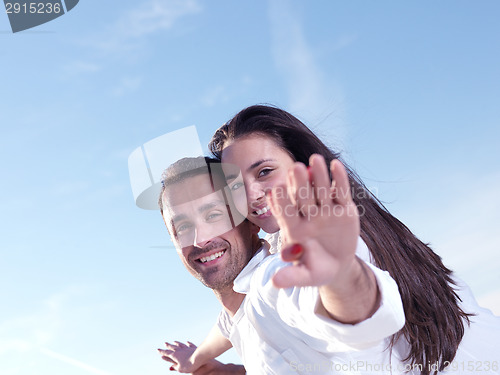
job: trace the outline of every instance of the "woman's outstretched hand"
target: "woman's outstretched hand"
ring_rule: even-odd
[[[289,172],[286,187],[275,187],[268,198],[273,215],[276,217],[285,241],[281,252],[283,260],[293,262],[292,266],[283,269],[277,272],[273,279],[275,286],[282,288],[297,286],[323,286],[342,282],[355,262],[355,254],[359,233],[359,221],[358,210],[351,197],[350,186],[346,170],[340,161],[335,160],[329,165],[333,182],[330,179],[324,158],[319,155],[311,155],[309,169],[303,163],[296,163]]]
[[[380,305],[380,296],[374,272],[355,255],[360,231],[360,223],[358,210],[351,196],[350,185],[346,169],[340,161],[335,160],[330,163],[331,181],[324,158],[319,155],[311,155],[309,169],[303,163],[296,163],[289,172],[286,187],[274,187],[268,198],[268,202],[279,225],[284,243],[281,254],[283,260],[292,263],[289,267],[282,268],[274,275],[272,281],[277,288],[312,286],[318,287],[321,302],[316,312],[320,314],[343,323],[355,324],[364,320],[373,315]]]

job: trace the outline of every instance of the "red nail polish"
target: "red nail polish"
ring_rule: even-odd
[[[175,371],[174,367],[172,365],[169,370],[171,371]]]
[[[303,251],[303,247],[299,244],[295,244],[293,245],[292,246],[290,252],[293,255],[298,255],[302,253]]]
[[[312,172],[311,170],[311,166],[308,166],[307,168],[309,181],[312,182],[313,180]]]

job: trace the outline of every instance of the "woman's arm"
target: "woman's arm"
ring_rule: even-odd
[[[372,316],[380,304],[380,294],[375,276],[372,270],[355,256],[360,231],[359,212],[351,196],[350,186],[346,170],[339,160],[332,161],[330,168],[333,181],[331,182],[324,158],[316,154],[310,157],[310,168],[301,163],[296,163],[289,173],[286,187],[275,187],[269,199],[269,203],[281,229],[283,237],[287,242],[281,253],[284,260],[293,264],[277,272],[273,279],[274,284],[281,288],[308,286],[318,286],[322,305],[318,313],[342,323],[358,323]]]

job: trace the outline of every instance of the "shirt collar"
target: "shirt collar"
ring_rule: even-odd
[[[261,262],[270,254],[269,252],[270,246],[268,242],[261,239],[262,246],[243,269],[234,281],[233,286],[233,290],[238,293],[247,294],[250,288],[250,284],[251,278],[253,274]]]
[[[233,283],[233,290],[238,293],[247,294],[250,288],[251,277],[259,265],[270,254],[270,245],[265,239],[261,239],[262,246],[260,248],[236,278]],[[358,236],[358,243],[356,251],[356,255],[364,261],[373,263],[371,259],[370,251],[364,241]],[[274,238],[270,239],[274,241]],[[279,241],[279,242],[281,246],[281,241]]]

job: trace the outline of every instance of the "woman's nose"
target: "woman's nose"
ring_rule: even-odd
[[[247,190],[247,195],[248,203],[250,204],[253,202],[261,200],[265,197],[265,190],[261,183],[254,182],[249,185],[249,186]]]

